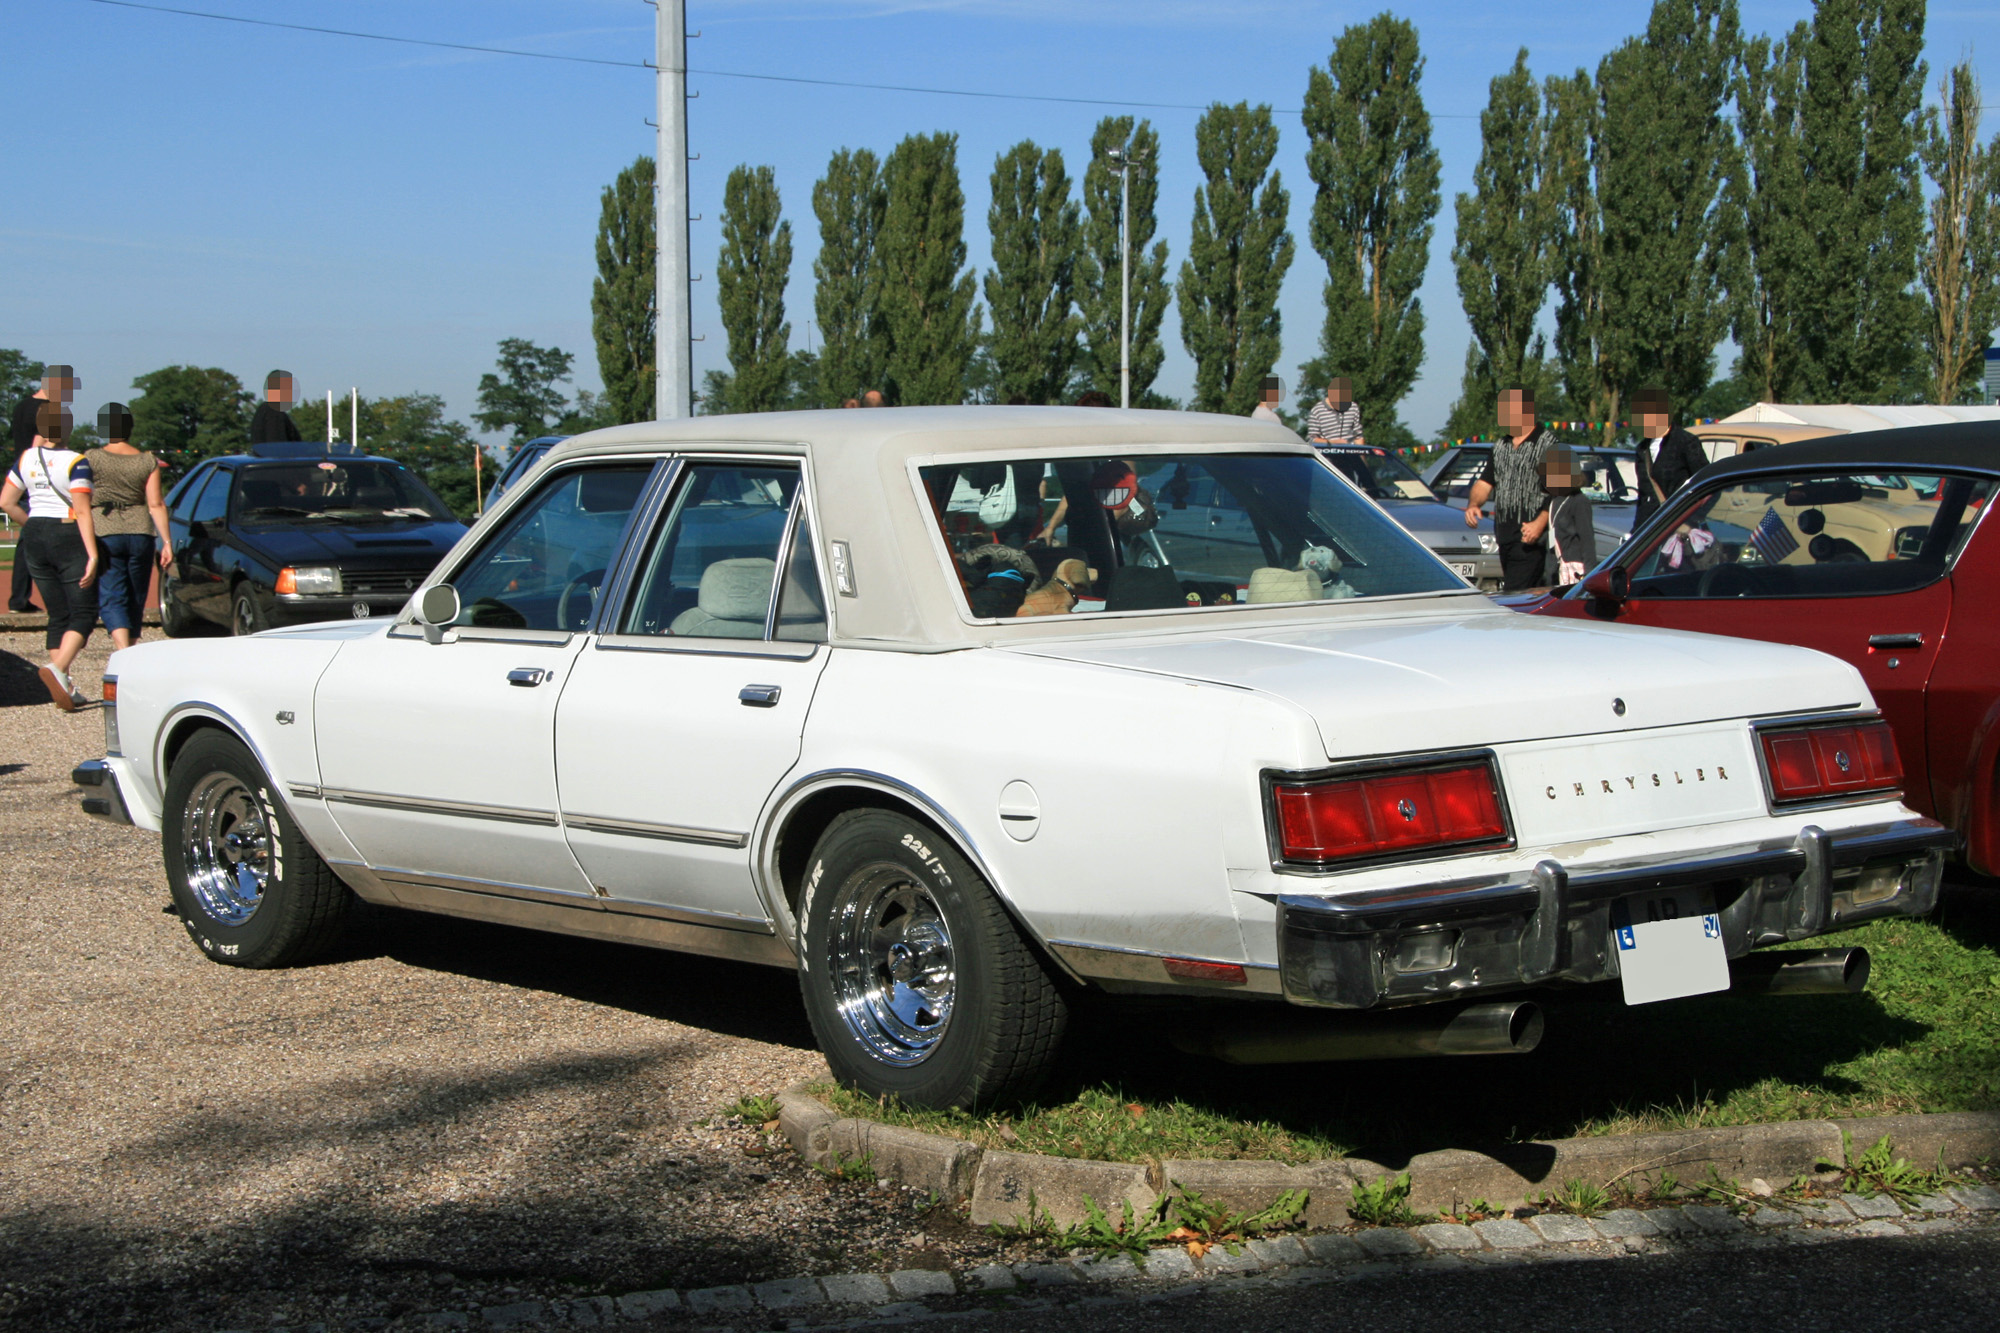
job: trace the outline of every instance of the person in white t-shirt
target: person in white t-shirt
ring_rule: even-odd
[[[67,713],[88,701],[69,678],[68,670],[96,624],[98,609],[95,584],[99,559],[91,507],[92,473],[86,457],[65,447],[70,427],[68,408],[60,402],[47,402],[38,410],[35,439],[0,486],[0,506],[22,529],[16,549],[16,570],[26,568],[49,616],[46,641],[51,660],[38,671],[56,706]]]
[[[1261,381],[1261,400],[1252,410],[1250,415],[1253,419],[1284,424],[1283,419],[1276,410],[1276,406],[1283,398],[1283,380],[1276,376],[1266,376]]]

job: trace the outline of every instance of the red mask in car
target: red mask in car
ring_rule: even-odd
[[[1121,464],[1114,462],[1101,466],[1093,478],[1092,485],[1100,506],[1115,513],[1121,513],[1129,507],[1137,491],[1136,475]]]

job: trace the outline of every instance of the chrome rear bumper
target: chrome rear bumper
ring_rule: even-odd
[[[1296,1004],[1351,1009],[1434,1001],[1553,981],[1594,982],[1617,976],[1616,950],[1610,947],[1611,903],[1630,894],[1695,887],[1713,892],[1729,958],[1763,945],[1799,940],[1879,915],[1922,915],[1934,908],[1946,854],[1957,845],[1957,834],[1930,819],[1915,818],[1834,835],[1809,825],[1791,842],[1730,849],[1697,859],[1633,861],[1572,871],[1554,859],[1541,860],[1527,876],[1499,876],[1330,896],[1282,895],[1277,898],[1281,986],[1286,999]]]

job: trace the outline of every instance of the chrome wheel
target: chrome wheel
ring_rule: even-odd
[[[876,864],[852,876],[833,904],[829,962],[837,1007],[848,1027],[875,1059],[896,1066],[914,1066],[930,1056],[942,1040],[952,1015],[956,978],[949,928],[933,897],[900,866]]]
[[[241,926],[258,910],[270,881],[271,839],[266,812],[249,787],[229,772],[213,772],[197,781],[186,804],[181,829],[186,855],[188,886],[205,913],[221,925]]]

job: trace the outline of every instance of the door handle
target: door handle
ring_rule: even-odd
[[[1923,646],[1924,636],[1920,633],[1894,633],[1869,635],[1868,646],[1875,649],[1915,649]]]
[[[760,707],[773,707],[779,702],[781,687],[774,685],[748,685],[739,690],[739,699],[745,706]]]
[[[550,678],[552,672],[542,668],[518,668],[508,672],[507,679],[510,685],[519,687],[530,688],[537,686]]]

